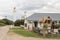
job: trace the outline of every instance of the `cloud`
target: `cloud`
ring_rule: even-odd
[[[43,5],[43,7],[32,11],[33,12],[45,13],[60,13],[60,0],[45,0],[46,3],[44,7]]]
[[[43,0],[22,0],[20,3],[20,0],[17,1],[17,2],[19,9],[24,10],[32,10],[40,8],[42,8],[45,4]]]
[[[4,16],[3,17],[7,16],[7,18],[13,19],[13,14],[14,16],[13,12],[13,8],[15,5],[17,9],[16,10],[16,19],[20,19],[22,15],[23,17],[24,14],[24,10],[27,10],[27,16],[28,16],[36,12],[40,12],[38,13],[43,12],[47,12],[52,13],[50,12],[60,13],[60,0],[0,0],[0,16]]]

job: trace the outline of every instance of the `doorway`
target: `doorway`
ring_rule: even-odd
[[[38,22],[36,20],[34,23],[35,28],[36,27],[37,27]]]

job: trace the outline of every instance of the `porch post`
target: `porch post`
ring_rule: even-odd
[[[40,28],[40,23],[38,21],[37,27]]]

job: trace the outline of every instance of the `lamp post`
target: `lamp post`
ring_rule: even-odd
[[[14,5],[13,9],[13,23],[16,19],[16,7]],[[15,26],[14,25],[14,22],[13,24],[11,27],[11,28]]]

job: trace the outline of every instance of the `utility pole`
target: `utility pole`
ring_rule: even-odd
[[[28,12],[24,11],[24,27],[25,25],[24,29],[27,29],[27,23],[26,16],[27,18],[26,13]]]
[[[24,11],[24,19],[26,19],[26,11]]]
[[[13,18],[14,16],[13,20],[15,23],[16,19],[16,7],[14,7],[13,10]]]
[[[13,22],[17,21],[16,20],[16,7],[14,5],[13,10]],[[11,28],[14,27],[14,22],[12,26],[11,27]]]

